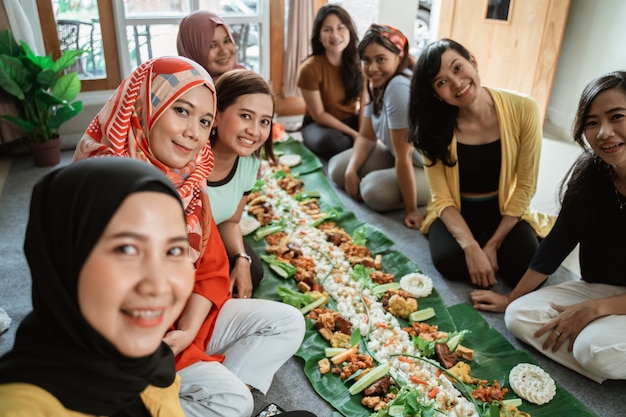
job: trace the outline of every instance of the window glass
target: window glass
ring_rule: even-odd
[[[194,10],[209,10],[214,11],[226,21],[231,29],[237,45],[238,61],[251,70],[262,73],[261,58],[261,40],[262,28],[265,21],[260,13],[262,5],[261,0],[157,0],[125,0],[123,9],[128,49],[128,64],[131,68],[125,68],[125,74],[147,60],[157,56],[170,55],[177,55],[176,42],[179,21]]]
[[[52,3],[61,51],[82,49],[86,51],[71,69],[77,71],[80,79],[94,79],[106,77],[106,66],[103,53],[100,23],[97,0],[53,0]]]

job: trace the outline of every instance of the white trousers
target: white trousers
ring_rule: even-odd
[[[180,393],[181,403],[187,417],[236,416],[248,417],[252,414],[254,405],[252,394],[246,384],[252,386],[265,394],[269,388],[275,373],[298,349],[303,339],[305,330],[305,322],[302,314],[292,306],[278,302],[259,299],[231,299],[225,303],[218,316],[213,333],[207,349],[208,354],[225,354],[225,362],[198,362],[180,371],[181,383]]]
[[[561,284],[545,287],[522,296],[508,306],[504,317],[506,326],[514,335],[555,361],[599,383],[607,379],[626,379],[626,315],[614,315],[602,317],[593,321],[583,329],[575,340],[572,352],[568,352],[568,340],[556,351],[542,349],[542,345],[551,332],[549,332],[536,339],[533,335],[539,328],[557,316],[558,312],[550,307],[550,303],[567,306],[593,299],[609,297],[626,293],[626,287],[601,284],[587,283],[583,281],[569,281]]]

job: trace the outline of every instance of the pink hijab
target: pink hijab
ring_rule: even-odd
[[[216,110],[216,94],[212,79],[198,63],[182,57],[159,57],[146,62],[137,67],[121,84],[90,124],[75,150],[74,161],[96,156],[114,155],[142,160],[156,166],[169,177],[177,188],[184,203],[190,240],[192,260],[197,261],[205,246],[208,239],[208,228],[212,219],[209,209],[206,188],[206,179],[212,171],[214,163],[210,142],[200,151],[195,160],[181,169],[173,169],[163,164],[152,155],[149,140],[150,129],[162,114],[182,95],[191,89],[203,85],[211,91],[214,101],[214,115]]]
[[[215,13],[204,10],[199,10],[187,16],[180,22],[177,40],[177,48],[178,54],[193,60],[197,62],[205,68],[215,80],[223,74],[211,73],[206,65],[212,41],[213,41],[216,27],[222,25],[226,31],[232,43],[236,45],[235,40],[230,29],[225,21]],[[240,68],[246,68],[237,62],[237,58],[235,55],[235,66],[231,69]]]

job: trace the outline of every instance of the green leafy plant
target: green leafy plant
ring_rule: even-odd
[[[82,101],[74,101],[81,89],[81,84],[76,71],[67,71],[85,51],[81,50],[66,50],[56,62],[50,55],[42,56],[36,55],[24,41],[18,44],[9,30],[0,31],[0,88],[14,97],[19,116],[4,115],[0,117],[14,124],[24,132],[30,142],[43,142],[52,140],[58,137],[58,130],[61,125],[78,114],[82,109]]]

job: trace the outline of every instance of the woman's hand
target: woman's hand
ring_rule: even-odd
[[[506,308],[510,303],[509,296],[496,293],[490,290],[477,290],[472,291],[470,294],[473,308],[477,310],[496,312],[504,312]]]
[[[572,352],[574,342],[581,331],[592,321],[600,317],[596,304],[598,300],[589,300],[584,302],[568,306],[563,306],[551,303],[551,307],[559,313],[559,315],[543,326],[534,333],[534,337],[537,338],[548,332],[551,332],[544,342],[542,348],[547,351],[551,346],[554,353],[569,339],[568,352]]]
[[[424,220],[424,218],[419,211],[415,210],[415,211],[408,212],[405,214],[404,221],[405,226],[409,228],[419,230],[421,227],[422,223]]]
[[[496,284],[495,272],[487,255],[476,243],[476,244],[465,250],[465,257],[472,284],[479,287],[488,288]]]
[[[346,171],[345,178],[345,184],[346,192],[353,198],[357,201],[362,201],[360,193],[360,179],[356,171],[352,171],[348,170],[350,171]]]
[[[230,277],[231,294],[235,294],[237,298],[251,298],[253,289],[250,268],[250,264],[245,258],[238,258],[235,262],[235,266],[231,272]]]
[[[196,335],[197,334],[191,334],[192,332],[181,330],[171,330],[165,334],[163,340],[172,350],[175,356],[176,356],[188,347],[193,341]]]
[[[494,273],[498,271],[499,267],[497,259],[497,252],[498,248],[488,243],[483,247],[483,251],[486,255],[494,272]]]

